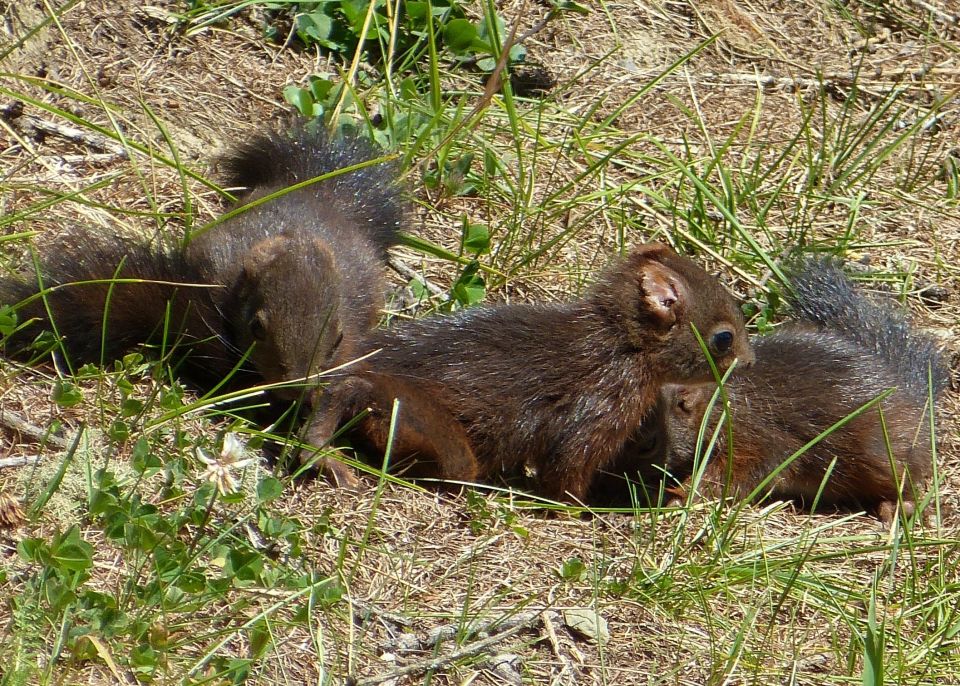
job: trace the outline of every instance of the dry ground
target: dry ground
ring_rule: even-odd
[[[709,512],[693,512],[681,527],[678,513],[548,518],[494,497],[449,496],[387,484],[381,495],[372,477],[359,493],[337,492],[321,481],[293,484],[277,508],[303,524],[302,552],[288,562],[325,575],[341,569],[348,599],[318,614],[305,626],[286,622],[287,608],[276,610],[273,648],[256,664],[255,683],[313,683],[350,674],[370,678],[454,649],[429,645],[428,636],[438,627],[461,627],[475,618],[508,618],[536,608],[594,608],[609,624],[610,640],[599,646],[570,630],[561,613],[536,618],[484,651],[434,672],[434,683],[510,683],[516,672],[494,666],[491,655],[518,654],[524,683],[637,684],[774,683],[819,683],[849,670],[843,659],[854,633],[834,627],[846,590],[867,587],[890,558],[878,523],[863,516],[799,515],[785,507],[749,508],[741,515],[722,546],[708,535],[717,524]],[[947,100],[935,123],[885,160],[866,188],[848,255],[914,275],[900,285],[916,318],[953,347],[960,327],[960,213],[935,169],[959,157],[960,109],[952,99],[960,84],[960,27],[956,5],[910,0],[891,3],[882,13],[867,2],[769,2],[628,0],[591,4],[589,16],[563,15],[527,40],[531,60],[544,64],[557,80],[555,116],[536,125],[551,144],[572,139],[571,122],[613,120],[621,133],[645,132],[676,152],[707,158],[751,112],[747,125],[724,159],[736,170],[749,155],[770,162],[803,127],[804,109],[824,82],[835,96],[810,126],[814,135],[828,136],[830,118],[839,119],[855,71],[862,91],[850,116],[862,123],[870,107],[897,90],[906,127],[938,98]],[[0,90],[0,169],[5,185],[0,204],[7,217],[37,202],[47,188],[68,194],[107,178],[108,183],[83,193],[86,203],[59,202],[6,231],[37,231],[36,244],[79,224],[99,230],[178,231],[183,227],[183,188],[178,174],[138,154],[133,163],[100,136],[64,137],[67,120],[29,104],[15,117],[10,90],[65,109],[169,155],[168,135],[186,165],[205,173],[215,152],[279,116],[282,86],[333,69],[322,56],[267,45],[246,13],[222,26],[186,35],[163,18],[173,3],[146,5],[95,0],[78,3],[3,60]],[[510,253],[497,256],[508,279],[491,298],[555,298],[571,292],[618,247],[622,231],[630,244],[661,234],[689,245],[699,239],[684,218],[678,219],[636,190],[615,197],[625,214],[642,217],[625,228],[605,215],[593,222],[590,192],[641,178],[657,184],[645,157],[658,151],[643,137],[601,173],[565,193],[578,199],[563,217],[539,210],[524,219],[548,237],[581,220],[593,224],[523,269]],[[84,515],[82,473],[72,491],[70,479],[35,522],[0,534],[0,560],[11,595],[35,570],[16,558],[16,542],[77,521],[96,550],[93,584],[111,590],[131,566]],[[278,600],[269,590],[237,588],[231,606],[201,608],[192,615],[161,618],[185,665],[199,664],[208,649],[242,657],[250,647],[235,629]],[[0,384],[2,408],[25,416],[35,426],[104,427],[103,388],[85,386],[87,402],[65,410],[50,402],[53,370],[28,371],[5,363]],[[803,226],[809,240],[838,241],[853,214],[844,198],[815,203],[786,191],[758,227],[745,207],[741,221],[767,247]],[[420,199],[414,230],[455,249],[461,212],[495,227],[515,219],[503,199],[433,198],[412,174],[411,185]],[[940,410],[943,517],[926,532],[936,540],[960,536],[957,399],[951,391]],[[588,143],[575,154],[548,145],[525,202],[531,208],[591,164]],[[733,235],[722,238],[711,262],[744,298],[756,298],[764,267],[725,259],[745,244]],[[69,683],[131,683],[132,677],[106,649],[94,659],[64,662],[60,678]],[[834,552],[803,572],[807,590],[788,594],[782,566],[805,547]],[[14,36],[46,13],[42,2],[0,3]],[[5,468],[0,483],[29,506],[41,477]],[[197,223],[215,216],[224,206],[215,191],[190,183]],[[402,257],[443,286],[454,276],[449,264],[400,250]],[[3,456],[37,455],[37,440],[5,428],[0,441]],[[629,98],[713,33],[719,38],[634,102]],[[37,88],[26,77],[41,77],[91,97],[91,102]],[[800,188],[808,167],[797,163],[769,182]],[[942,549],[912,551],[914,569],[940,565]],[[130,448],[104,442],[92,455],[126,458]],[[545,12],[545,3],[526,2],[524,26],[532,26]],[[255,536],[242,503],[235,506],[242,536]],[[946,294],[936,303],[917,294],[933,284]],[[426,683],[423,671],[383,683]],[[902,620],[906,636],[927,621],[916,616]],[[574,557],[584,563],[583,574],[561,572]],[[522,3],[507,2],[499,9],[510,21]],[[198,420],[178,427],[186,431],[215,431]],[[178,681],[187,668],[171,667],[164,682]],[[20,243],[4,246],[12,259],[23,253]],[[55,450],[41,450],[41,459],[58,463]]]

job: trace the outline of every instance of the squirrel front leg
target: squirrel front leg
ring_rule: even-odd
[[[407,470],[412,476],[437,478],[459,481],[475,481],[479,472],[479,466],[470,441],[463,426],[446,407],[418,386],[394,375],[377,373],[362,373],[337,381],[323,391],[318,406],[317,417],[308,434],[316,440],[332,436],[335,430],[351,419],[365,413],[347,434],[357,448],[373,456],[384,456],[389,444],[391,464]],[[398,402],[397,421],[390,427],[394,401]]]
[[[727,486],[728,478],[726,456],[714,455],[704,470],[695,492],[693,490],[693,475],[684,478],[678,485],[665,488],[666,507],[676,507],[681,505],[689,499],[692,493],[694,502],[701,499],[715,499],[725,496],[739,498],[742,494],[750,492],[757,484],[748,483],[741,477],[736,474],[730,475],[730,482]]]
[[[391,463],[413,476],[438,478],[459,481],[475,481],[478,475],[479,466],[471,443],[463,426],[447,408],[425,389],[396,375],[379,373],[368,373],[363,375],[364,394],[355,396],[353,409],[356,415],[365,408],[368,412],[351,432],[351,438],[362,450],[375,455],[385,455],[389,442]],[[395,400],[398,404],[398,413],[391,438],[391,418]]]
[[[331,441],[342,422],[351,398],[346,389],[340,394],[329,394],[320,389],[312,391],[311,403],[314,409],[302,432],[304,442],[318,448],[329,447]],[[355,488],[360,484],[354,469],[334,458],[322,457],[314,457],[317,453],[301,453],[301,463],[305,464],[312,461],[312,466],[318,470],[337,487]]]

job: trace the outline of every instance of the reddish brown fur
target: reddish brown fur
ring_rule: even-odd
[[[6,353],[31,353],[29,346],[41,329],[55,329],[60,337],[56,350],[66,352],[66,363],[109,362],[136,344],[159,342],[163,352],[185,362],[182,370],[202,385],[217,383],[232,370],[241,357],[233,348],[220,314],[225,290],[219,285],[203,281],[197,270],[178,253],[169,253],[161,248],[115,236],[109,237],[78,231],[68,239],[52,246],[40,256],[41,275],[30,272],[0,279],[0,302],[16,306],[21,328],[4,340]],[[48,290],[40,298],[38,280]]]
[[[182,364],[178,369],[205,390],[218,387],[229,373],[236,387],[260,381],[280,384],[273,394],[281,399],[314,398],[315,381],[304,380],[353,357],[359,340],[378,319],[384,292],[382,277],[386,247],[396,242],[402,207],[392,167],[380,165],[338,176],[289,192],[233,216],[194,238],[186,247],[168,251],[144,243],[80,231],[67,244],[46,252],[40,260],[43,285],[56,287],[42,299],[36,297],[38,276],[30,273],[0,280],[0,304],[21,304],[20,317],[57,330],[62,350],[78,361],[109,361],[136,344],[156,342]],[[292,138],[277,134],[255,136],[226,160],[235,173],[230,184],[249,188],[248,202],[368,159],[373,153],[358,141],[336,141],[297,128]],[[40,328],[29,324],[6,340],[8,352],[24,352]],[[331,463],[328,470],[339,483],[351,483],[353,473]],[[111,283],[114,276],[142,283]]]
[[[342,418],[361,417],[349,432],[354,447],[369,455],[385,456],[389,444],[391,470],[413,477],[433,477],[458,481],[475,481],[479,468],[472,447],[463,427],[444,406],[436,401],[436,389],[426,385],[413,385],[398,377],[373,373],[345,378],[335,390],[324,395],[324,401],[337,403],[337,407],[323,406],[319,411],[322,416]],[[322,426],[316,422],[307,439],[317,442],[334,431],[336,426]],[[391,435],[391,418],[395,399],[397,403],[397,418]]]
[[[772,479],[765,490],[777,497],[797,499],[805,504],[868,508],[889,520],[903,494],[904,509],[913,510],[911,497],[931,472],[929,405],[947,386],[948,370],[935,342],[913,328],[893,304],[874,301],[857,289],[833,260],[807,260],[786,266],[791,275],[788,299],[798,321],[769,336],[755,337],[756,364],[735,374],[726,385],[733,436],[733,461],[728,461],[727,433],[722,432],[705,468],[700,491],[714,497],[725,492],[738,498],[748,495],[793,454],[799,455]],[[665,385],[655,409],[643,422],[631,447],[617,458],[613,472],[624,475],[651,464],[661,464],[685,484],[675,492],[684,494],[694,469],[698,432],[715,387],[711,384]],[[804,450],[804,446],[891,388],[896,392]],[[707,421],[707,444],[721,413],[717,407]]]
[[[555,499],[582,499],[596,472],[617,453],[657,397],[657,389],[664,382],[711,378],[710,369],[691,329],[693,323],[709,342],[725,341],[724,350],[712,350],[721,369],[725,369],[737,355],[747,363],[751,356],[739,310],[717,281],[694,264],[659,244],[639,247],[604,274],[586,298],[561,305],[514,305],[471,309],[452,316],[419,320],[390,331],[372,333],[365,344],[370,351],[380,349],[355,376],[373,372],[389,387],[396,379],[422,390],[424,402],[435,403],[444,410],[431,411],[434,417],[454,417],[461,424],[479,463],[478,478],[487,481],[518,471],[524,463],[537,470],[539,494]],[[406,444],[426,443],[434,431],[446,432],[446,422],[425,422],[422,439],[412,439],[420,432],[413,426],[404,427]],[[461,457],[440,471],[448,478],[471,479]],[[345,417],[321,418],[321,427],[342,421]],[[327,393],[338,394],[336,383]],[[330,408],[344,405],[333,400]]]
[[[729,463],[726,431],[722,430],[698,488],[701,495],[745,497],[788,458],[826,430],[898,383],[898,378],[860,346],[833,332],[812,330],[807,326],[796,326],[754,341],[757,363],[726,383],[733,433],[733,461]],[[906,508],[912,509],[912,494],[930,475],[929,427],[925,400],[901,387],[879,404],[840,427],[798,456],[771,481],[766,491],[776,498],[794,499],[809,506],[817,500],[821,506],[864,507],[888,519],[902,491]],[[716,387],[712,384],[665,386],[658,416],[640,432],[659,432],[666,438],[658,448],[665,457],[667,470],[685,483],[676,493],[682,495],[689,486],[700,425]],[[719,405],[713,410],[704,442],[708,442],[719,418]]]

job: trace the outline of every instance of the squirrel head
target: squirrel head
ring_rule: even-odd
[[[695,384],[667,384],[662,387],[658,404],[658,421],[664,445],[665,465],[668,471],[678,479],[686,478],[692,472],[697,440],[702,422],[710,402],[717,388],[716,383],[699,383]],[[713,420],[719,410],[714,409]],[[717,406],[723,407],[718,399]],[[715,427],[715,422],[711,419],[711,424]],[[710,433],[705,438],[709,440]]]
[[[625,446],[630,456],[630,464],[654,464],[666,469],[667,473],[679,483],[691,475],[699,430],[709,403],[717,387],[715,383],[696,383],[692,384],[665,384],[660,388],[656,405],[645,416]]]
[[[304,380],[308,387],[316,383],[308,378],[336,365],[347,354],[341,311],[341,290],[334,256],[327,244],[318,238],[281,235],[260,241],[244,255],[241,274],[236,293],[235,332],[236,343],[241,350],[250,350],[250,360],[267,383]],[[279,397],[299,398],[302,389],[296,386],[274,390]]]
[[[610,315],[625,332],[628,343],[650,359],[651,370],[661,383],[713,380],[711,368],[694,331],[698,332],[719,370],[724,371],[737,359],[739,365],[750,365],[754,358],[744,326],[742,314],[734,301],[718,281],[689,259],[679,256],[663,244],[651,243],[637,247],[617,266],[606,273],[594,291],[593,299]]]

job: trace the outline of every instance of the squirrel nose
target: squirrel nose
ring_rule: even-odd
[[[740,368],[749,368],[754,364],[756,357],[753,348],[747,347],[745,351],[740,352],[737,356],[737,366]]]

